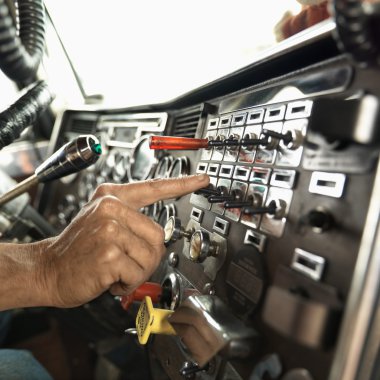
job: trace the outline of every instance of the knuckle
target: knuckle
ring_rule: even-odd
[[[106,215],[115,215],[115,213],[119,210],[121,206],[121,202],[115,197],[111,195],[105,195],[100,198],[98,202],[97,208],[96,208],[99,213]]]
[[[105,265],[110,264],[112,265],[118,261],[120,257],[121,253],[120,249],[115,245],[113,244],[109,244],[106,249],[102,250],[102,251],[99,258],[99,263],[102,265],[107,264]]]
[[[95,199],[110,194],[111,187],[112,185],[110,184],[105,183],[98,185],[94,192],[92,196],[92,199]]]
[[[117,221],[112,219],[102,220],[100,227],[100,230],[102,234],[103,235],[109,240],[114,240],[115,236],[119,233],[120,227]]]

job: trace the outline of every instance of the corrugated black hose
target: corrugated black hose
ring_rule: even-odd
[[[46,109],[52,101],[54,97],[48,88],[47,84],[43,81],[40,81],[24,95],[6,110],[0,114],[0,150],[11,143],[20,136],[21,132],[27,127],[33,124],[40,112]]]
[[[44,50],[45,18],[43,0],[18,0],[19,30],[17,29],[6,4],[5,0],[0,0],[0,69],[11,79],[20,83],[29,83],[33,81],[39,65]]]

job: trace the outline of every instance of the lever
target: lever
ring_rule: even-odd
[[[219,192],[219,194],[217,195],[212,195],[208,197],[208,201],[211,203],[221,203],[227,201],[231,201],[235,199],[233,195],[231,194],[230,196],[228,193],[228,189],[224,186],[218,186],[217,189]]]
[[[136,319],[136,330],[138,339],[140,344],[145,345],[148,341],[151,334],[176,335],[175,331],[167,319],[174,312],[170,310],[154,308],[153,305],[152,300],[149,296],[145,296],[143,301],[140,306]]]
[[[27,191],[33,186],[40,182],[44,183],[52,180],[61,178],[70,174],[76,173],[88,167],[97,161],[102,152],[102,149],[98,139],[92,135],[82,135],[63,146],[50,157],[46,160],[36,169],[34,174],[18,184],[12,189],[0,197],[0,206],[8,202]]]
[[[262,201],[262,197],[258,194],[252,194],[248,196],[246,201],[240,200],[233,201],[229,201],[224,204],[225,209],[234,208],[243,208],[256,207],[256,210],[259,205],[260,205]]]
[[[208,187],[199,189],[193,193],[197,195],[202,195],[206,197],[208,197],[214,195],[221,195],[221,191],[219,189],[215,189],[211,183]]]
[[[157,303],[161,301],[165,298],[170,297],[170,294],[165,294],[165,288],[160,285],[161,284],[150,282],[146,282],[137,288],[131,293],[127,295],[123,295],[120,301],[121,305],[124,310],[128,310],[131,304],[136,301],[144,301],[145,296],[149,296],[153,303]]]
[[[301,131],[296,129],[289,131],[284,134],[285,133],[280,133],[273,131],[265,129],[262,132],[264,135],[275,138],[275,139],[282,140],[287,148],[293,150],[297,149],[301,144],[303,139]]]
[[[256,208],[251,206],[249,207],[244,207],[242,210],[243,214],[250,215],[263,214],[267,214],[273,218],[276,219],[280,219],[284,216],[286,207],[286,202],[280,199],[278,200],[273,200],[265,207],[260,207]]]
[[[224,147],[228,147],[233,151],[233,147],[244,146],[261,145],[265,146],[269,143],[267,139],[244,139],[238,140],[236,136],[227,138],[223,135],[219,135],[214,138],[216,139],[204,138],[205,139],[165,136],[150,136],[149,141],[149,145],[150,149],[159,150],[188,150],[209,149],[213,147],[219,150],[223,149]]]

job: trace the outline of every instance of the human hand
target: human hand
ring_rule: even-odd
[[[165,252],[164,241],[164,233],[162,227],[137,210],[162,199],[171,199],[194,191],[208,185],[210,179],[205,174],[177,179],[155,180],[124,185],[104,184],[98,187],[89,203],[85,206],[67,228],[58,236],[41,242],[43,251],[41,255],[43,264],[41,279],[48,298],[47,304],[60,307],[73,307],[88,302],[107,290],[116,295],[128,294],[149,278],[157,267]]]

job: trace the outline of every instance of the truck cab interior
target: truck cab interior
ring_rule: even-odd
[[[210,186],[180,198],[157,202],[139,210],[164,228],[166,255],[149,281],[128,296],[116,297],[107,292],[80,307],[63,309],[44,307],[9,310],[10,326],[1,338],[1,347],[28,349],[55,379],[158,380],[376,380],[380,378],[380,322],[379,307],[380,273],[380,182],[379,161],[380,133],[380,2],[367,0],[263,1],[148,1],[132,2],[110,1],[0,0],[0,236],[0,242],[28,243],[57,235],[63,231],[102,183],[129,183],[160,178],[177,178],[204,172],[210,176]]]

